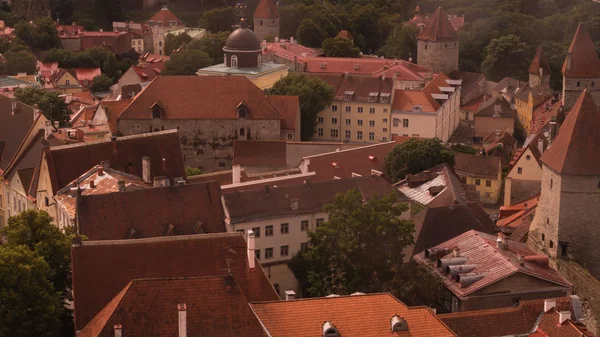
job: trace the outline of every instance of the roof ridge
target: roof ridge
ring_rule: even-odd
[[[114,137],[117,142],[133,139],[137,139],[156,136],[159,135],[175,134],[178,133],[178,129],[168,129],[168,130],[132,135],[118,137]],[[112,139],[104,140],[105,139],[101,140],[93,141],[71,144],[63,145],[58,146],[50,147],[51,151],[57,151],[71,148],[88,146],[98,144],[108,143],[112,142]]]
[[[391,144],[396,142],[392,141],[387,141],[389,142],[384,142],[373,144],[347,149],[339,150],[340,151],[335,151],[319,154],[303,157],[302,159],[312,158],[322,156],[328,155],[336,153],[348,152],[349,151],[362,149]]]
[[[81,246],[95,246],[118,245],[139,244],[159,242],[175,241],[196,240],[206,240],[221,237],[237,238],[238,237],[243,239],[244,238],[242,233],[231,233],[225,232],[223,233],[195,234],[188,235],[170,236],[161,237],[145,238],[126,240],[109,240],[87,241],[82,241]]]
[[[403,303],[396,298],[389,292],[379,292],[377,293],[365,293],[357,295],[345,295],[329,296],[316,297],[304,298],[297,298],[293,300],[286,300],[288,301],[277,300],[267,301],[251,302],[248,304],[253,305],[257,304],[257,305],[273,303],[282,303],[282,304],[298,302],[303,302],[321,300],[329,300],[350,298],[363,297],[368,297],[381,296],[388,295],[408,307]]]

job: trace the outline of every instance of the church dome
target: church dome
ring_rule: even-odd
[[[226,51],[256,51],[261,49],[261,43],[253,31],[247,28],[238,28],[230,34],[226,41],[224,49]]]

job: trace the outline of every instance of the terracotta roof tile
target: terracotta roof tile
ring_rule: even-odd
[[[245,77],[231,76],[160,76],[155,79],[136,96],[133,101],[122,113],[120,119],[130,120],[135,119],[152,119],[151,107],[158,102],[162,105],[163,109],[162,119],[238,119],[237,107],[241,102],[248,110],[248,119],[282,119],[281,113],[277,110],[260,89]]]
[[[132,66],[133,69],[138,76],[142,82],[150,82],[155,78],[159,76],[165,67],[166,61],[162,61],[160,62],[156,62],[144,64],[145,65]]]
[[[600,112],[591,95],[586,89],[582,93],[565,119],[559,130],[558,134],[552,144],[542,155],[541,160],[545,165],[562,174],[596,176],[600,175],[600,165],[596,165],[600,159],[600,153],[597,148],[600,148]]]
[[[495,157],[457,153],[455,156],[455,160],[454,171],[460,176],[466,176],[494,180],[498,179],[498,175],[501,170],[501,158]]]
[[[593,42],[590,37],[584,25],[580,23],[574,36],[562,68],[563,75],[567,77],[590,78],[600,77],[600,61]],[[569,55],[570,57],[570,68],[569,65]]]
[[[227,274],[230,270],[237,285],[248,301],[264,301],[279,300],[278,296],[258,263],[254,269],[248,269],[246,240],[240,233],[221,233],[219,234],[187,235],[180,236],[133,240],[103,241],[84,241],[81,245],[72,247],[72,258],[75,326],[77,330],[82,330],[131,280],[143,278],[178,278],[211,276]]]
[[[266,97],[280,113],[282,117],[281,130],[295,130],[301,126],[296,124],[298,124],[300,116],[300,105],[298,96],[285,96],[271,95]]]
[[[392,78],[395,76],[398,80],[421,81],[430,70],[403,60],[395,60],[375,58],[345,58],[323,57],[301,57],[298,59],[305,64],[304,71],[307,73],[324,73],[343,74],[347,72],[352,75],[364,75],[378,77],[383,75],[387,78]]]
[[[153,25],[157,24],[160,26],[164,26],[166,27],[171,26],[170,21],[175,21],[177,26],[182,26],[183,22],[171,11],[167,7],[163,7],[152,16],[146,23]]]
[[[517,112],[512,108],[510,103],[505,99],[501,96],[497,96],[486,101],[481,105],[475,115],[475,118],[480,117],[486,117],[509,118],[514,118]]]
[[[282,168],[287,167],[286,158],[287,146],[285,141],[272,141],[250,140],[235,140],[233,147],[233,165],[250,166],[257,166],[275,168]]]
[[[254,18],[267,19],[275,19],[279,18],[279,14],[276,2],[273,0],[260,0],[254,13]]]
[[[545,313],[541,318],[534,332],[529,336],[550,337],[593,337],[596,336],[589,331],[585,326],[572,320],[570,317],[561,324],[559,320],[559,311],[555,308],[550,311]]]
[[[426,24],[423,29],[417,37],[418,40],[428,41],[435,42],[454,42],[458,41],[458,35],[456,31],[448,19],[447,13],[439,6]]]
[[[433,337],[456,336],[453,332],[447,327],[426,307],[408,307],[390,294],[366,294],[364,295],[346,296],[285,301],[265,303],[251,303],[252,308],[272,337],[279,337],[290,336],[291,331],[295,337],[311,337],[323,335],[323,324],[328,321],[332,322],[339,332],[340,336],[351,337],[377,337],[389,335],[408,337]],[[395,314],[405,319],[409,330],[391,333],[391,319]]]
[[[396,90],[393,104],[392,109],[396,111],[413,111],[415,106],[421,106],[422,112],[428,112],[432,113],[436,112],[441,105],[429,95],[422,91],[418,91]]]
[[[79,37],[81,45],[81,50],[85,50],[89,48],[98,46],[106,48],[116,54],[122,54],[132,49],[131,44],[132,34],[127,32],[82,32]]]
[[[132,99],[124,99],[117,101],[103,101],[99,103],[104,109],[107,119],[107,124],[112,134],[118,132],[117,124],[117,120],[123,112],[132,101]]]
[[[354,40],[353,36],[346,30],[340,30],[336,36],[337,37],[339,37],[350,40]]]
[[[546,75],[550,75],[551,73],[550,67],[546,58],[543,53],[543,50],[541,46],[540,46],[536,49],[536,53],[529,68],[529,73],[540,75],[540,69],[543,69],[543,74]]]
[[[52,184],[53,191],[57,191],[87,171],[92,167],[99,164],[103,161],[110,161],[110,167],[128,173],[141,177],[142,169],[142,157],[147,156],[151,158],[151,166],[152,178],[159,176],[166,176],[172,179],[179,177],[185,177],[185,171],[178,133],[173,130],[116,138],[116,140],[106,140],[52,147],[45,149],[45,155]]]

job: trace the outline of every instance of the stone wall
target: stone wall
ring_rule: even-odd
[[[581,94],[582,91],[587,88],[593,97],[596,104],[600,106],[600,78],[571,78],[563,77],[563,96],[565,112],[569,112],[572,107]]]
[[[279,19],[254,18],[254,32],[260,41],[264,40],[268,36],[279,37],[279,31],[280,27],[279,23]]]
[[[559,260],[558,267],[560,274],[573,284],[573,294],[578,295],[582,302],[583,312],[583,316],[585,320],[585,325],[590,331],[596,335],[600,332],[598,324],[600,321],[600,281],[594,277],[584,268],[576,262],[563,260]]]
[[[459,51],[459,42],[438,42],[418,41],[417,60],[417,64],[432,70],[435,72],[442,72],[446,74],[458,69]]]
[[[231,168],[233,157],[233,140],[240,139],[276,140],[280,139],[280,120],[251,120],[247,119],[225,120],[165,120],[155,119],[153,120],[119,120],[118,125],[119,131],[124,135],[129,135],[173,129],[179,130],[184,161],[186,166],[199,167],[206,173]]]

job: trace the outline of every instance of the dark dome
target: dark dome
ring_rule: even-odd
[[[236,50],[255,51],[261,49],[261,43],[253,31],[247,28],[238,28],[230,34],[225,44],[224,50],[234,51]]]

